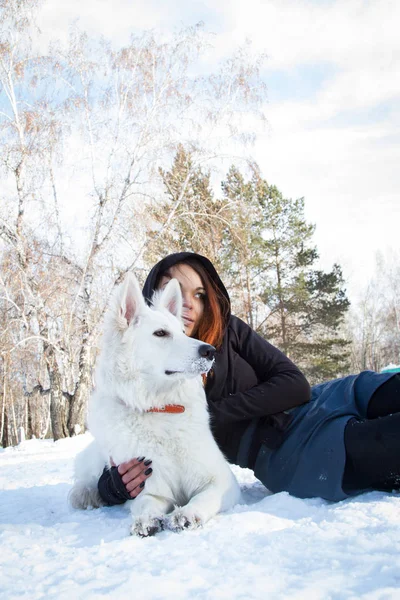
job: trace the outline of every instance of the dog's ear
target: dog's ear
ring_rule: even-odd
[[[132,273],[128,273],[125,278],[119,290],[117,306],[117,318],[118,324],[121,329],[126,329],[135,318],[137,318],[145,306],[145,302],[136,277]]]
[[[155,307],[157,308],[161,307],[166,309],[179,319],[181,319],[182,311],[182,303],[183,305],[182,295],[179,283],[176,279],[171,279],[161,293],[157,298]]]

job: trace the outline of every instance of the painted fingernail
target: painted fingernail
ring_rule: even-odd
[[[144,481],[138,486],[141,488],[143,488],[145,485],[145,481]]]
[[[144,475],[149,475],[153,470],[152,468],[148,468],[144,473]]]
[[[143,464],[146,466],[150,465],[152,462],[152,460],[150,459],[146,459],[148,460],[145,460]]]
[[[142,462],[143,461],[145,457],[143,456],[139,457],[137,459],[138,462]]]

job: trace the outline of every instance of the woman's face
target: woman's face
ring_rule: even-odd
[[[204,301],[206,294],[202,279],[193,268],[185,264],[179,264],[170,268],[163,276],[160,281],[159,288],[164,288],[168,281],[173,278],[177,279],[180,285],[183,299],[183,310],[182,317],[186,335],[191,336],[197,329],[203,314],[204,308]]]

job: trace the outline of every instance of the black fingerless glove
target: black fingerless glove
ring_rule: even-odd
[[[113,466],[112,469],[104,468],[103,472],[98,481],[98,489],[100,496],[107,506],[123,504],[128,500],[133,500],[126,488],[118,471],[118,468]]]

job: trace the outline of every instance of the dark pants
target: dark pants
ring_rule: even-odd
[[[368,406],[367,419],[363,420],[352,419],[346,426],[344,436],[346,452],[346,465],[343,480],[343,490],[347,493],[369,488],[381,490],[387,490],[400,489],[400,374],[393,377],[378,388],[372,397]]]

